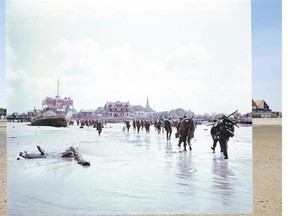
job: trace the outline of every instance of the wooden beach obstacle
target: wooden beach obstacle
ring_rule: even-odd
[[[90,162],[89,162],[84,159],[83,158],[82,154],[76,149],[74,147],[70,147],[70,149],[72,152],[74,156],[74,159],[78,161],[78,165],[79,164],[83,166],[90,166]]]
[[[66,149],[64,152],[58,153],[56,155],[61,155],[59,156],[62,158],[73,157],[77,162],[79,164],[83,166],[90,166],[90,162],[89,162],[83,158],[82,154],[76,149],[72,146],[71,147]],[[20,157],[27,159],[37,159],[46,158],[50,156],[56,156],[54,155],[56,154],[49,154],[45,153],[44,149],[39,146],[37,146],[37,148],[40,153],[27,153],[27,151],[21,152],[19,154]],[[20,158],[17,158],[17,160],[20,160]]]
[[[21,152],[19,153],[19,157],[20,156],[26,159],[33,159],[46,158],[46,155],[44,150],[39,146],[37,146],[37,148],[40,153],[41,154],[33,153],[27,153],[27,151]]]

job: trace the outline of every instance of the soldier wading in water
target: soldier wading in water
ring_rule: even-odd
[[[217,141],[219,141],[221,150],[222,153],[223,151],[224,159],[228,159],[228,142],[230,137],[234,137],[234,125],[238,127],[233,121],[233,117],[232,115],[238,111],[236,109],[236,111],[228,116],[229,117],[224,116],[219,119],[211,129],[211,135],[213,139],[213,146],[210,148],[214,151],[212,152],[215,153],[215,149]]]
[[[180,137],[179,138],[178,146],[180,147],[182,142],[184,143],[184,151],[186,151],[186,145],[188,144],[190,152],[191,150],[192,152],[191,139],[194,138],[194,134],[196,126],[196,124],[194,120],[193,119],[194,116],[190,118],[189,118],[185,115],[179,123],[177,127],[177,133],[175,134],[176,138]]]
[[[219,120],[217,120],[213,126],[211,128],[210,133],[213,140],[213,146],[212,144],[211,148],[213,151],[213,153],[215,153],[215,149],[217,145],[217,141],[218,142],[220,137],[219,136],[219,131],[220,127]],[[222,148],[221,151],[222,152],[223,152]],[[220,147],[221,149],[221,146]]]

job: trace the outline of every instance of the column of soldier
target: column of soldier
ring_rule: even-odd
[[[175,133],[176,138],[179,138],[178,144],[179,148],[183,142],[184,151],[187,151],[186,147],[188,144],[190,152],[192,150],[191,139],[194,138],[194,133],[197,126],[196,122],[193,120],[193,116],[189,118],[185,114],[176,124],[167,118],[161,118],[157,121],[154,122],[154,126],[156,130],[160,133],[161,127],[165,129],[167,141],[171,139],[172,127],[175,126],[177,130],[176,135]],[[213,144],[211,148],[215,154],[215,147],[216,149],[217,142],[219,142],[221,151],[224,155],[224,159],[228,159],[228,142],[230,138],[234,136],[234,126],[239,127],[233,120],[233,115],[239,110],[237,110],[228,116],[224,115],[215,121],[216,122],[210,126],[212,126],[210,132],[213,140]],[[150,121],[140,120],[135,120],[132,124],[133,127],[139,134],[140,128],[145,128],[148,133],[151,123]],[[130,125],[130,121],[125,121],[125,126],[124,124],[123,130],[127,130],[129,132]]]

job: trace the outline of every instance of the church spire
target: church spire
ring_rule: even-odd
[[[149,103],[149,99],[147,95],[146,105],[145,110],[147,112],[153,112],[154,110],[150,107]]]
[[[149,103],[149,99],[147,95],[147,98],[146,105],[145,109],[151,109]]]

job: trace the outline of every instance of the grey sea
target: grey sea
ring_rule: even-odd
[[[152,126],[149,134],[143,129],[138,133],[130,128],[130,132],[124,131],[123,124],[107,124],[99,137],[95,128],[87,127],[81,129],[77,126],[71,126],[64,128],[30,126],[26,123],[11,123],[7,124],[7,141],[8,215],[22,216],[63,215],[78,215],[161,214],[222,214],[253,213],[252,143],[252,126],[241,126],[235,129],[235,135],[229,142],[229,160],[224,160],[218,143],[215,154],[211,151],[212,139],[209,133],[211,126],[203,125],[198,125],[192,143],[192,151],[183,152],[183,148],[178,147],[174,128],[171,140],[167,141],[164,133],[158,133]],[[86,167],[81,166],[73,159],[63,159],[58,154],[73,145],[92,166]],[[25,159],[17,160],[19,153],[25,151],[33,153],[38,153],[36,146],[41,146],[48,154],[48,158],[38,159]]]

